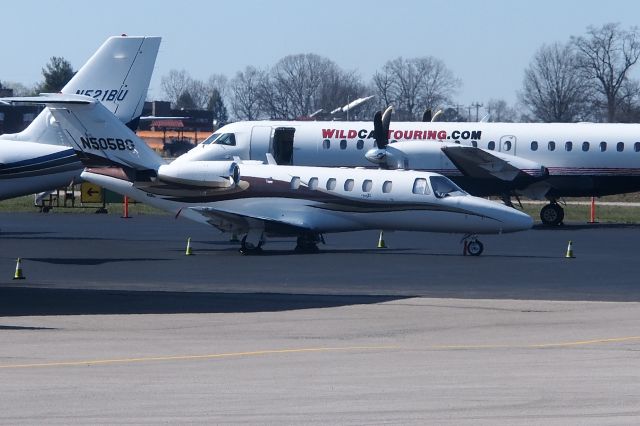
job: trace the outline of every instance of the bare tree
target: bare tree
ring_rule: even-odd
[[[425,109],[434,108],[449,101],[456,89],[460,86],[460,82],[446,66],[439,59],[429,56],[420,58],[406,59],[400,57],[387,62],[382,69],[374,75],[373,82],[377,90],[376,94],[381,101],[395,106],[399,120],[415,120]]]
[[[628,77],[628,73],[631,67],[636,64],[640,56],[640,37],[637,27],[633,27],[629,30],[622,30],[619,24],[610,23],[598,28],[590,26],[585,37],[572,37],[572,41],[578,52],[578,66],[587,78],[597,81],[596,89],[606,105],[607,119],[610,123],[616,121],[616,110],[619,102],[620,90]]]
[[[191,83],[191,78],[187,71],[183,69],[184,70],[170,70],[169,74],[161,78],[161,86],[168,100],[175,106],[178,100],[185,92],[189,91],[189,87]]]
[[[260,71],[252,66],[247,66],[244,71],[239,71],[229,84],[229,88],[231,93],[231,108],[236,119],[243,120],[254,120],[259,118],[261,114],[260,95],[260,90],[261,82],[265,77],[264,72]]]
[[[486,110],[489,115],[489,122],[515,122],[517,119],[517,113],[515,109],[511,107],[509,107],[506,101],[501,99],[491,99],[487,104]]]
[[[589,83],[582,73],[577,72],[578,59],[572,45],[555,43],[551,45],[544,45],[538,50],[529,66],[525,71],[523,90],[519,95],[520,100],[536,119],[543,122],[570,122],[575,121],[583,117],[589,96]]]

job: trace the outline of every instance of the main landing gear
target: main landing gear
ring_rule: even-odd
[[[243,255],[256,255],[261,253],[262,249],[263,241],[261,240],[257,244],[247,241],[247,236],[245,235],[241,241],[241,247],[238,251]]]
[[[319,250],[317,244],[323,242],[321,236],[317,234],[305,234],[298,237],[296,246],[294,250],[298,253],[317,253]]]
[[[478,239],[476,235],[468,235],[463,238],[462,242],[464,243],[463,250],[463,255],[479,256],[483,253],[484,247],[482,242]]]
[[[556,200],[551,200],[549,204],[545,205],[540,212],[540,217],[543,224],[549,226],[556,226],[562,224],[564,217],[564,209],[558,204]]]

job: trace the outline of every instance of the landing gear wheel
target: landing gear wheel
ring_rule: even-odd
[[[543,224],[549,226],[556,226],[561,224],[564,218],[564,210],[561,206],[556,203],[551,203],[546,205],[541,209],[540,213],[540,217]]]
[[[241,243],[241,247],[238,251],[243,255],[256,255],[261,253],[262,251],[262,242],[258,243],[258,245],[257,246],[251,243],[246,241],[247,237],[246,235],[242,238]]]
[[[300,253],[316,253],[320,251],[316,243],[320,240],[318,236],[312,235],[305,235],[297,237],[297,243],[295,248],[295,252]]]
[[[467,253],[472,256],[480,256],[483,252],[484,247],[482,243],[478,240],[472,240],[467,243],[466,250],[467,248]]]

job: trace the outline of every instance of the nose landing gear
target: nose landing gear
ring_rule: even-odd
[[[482,242],[478,239],[476,235],[468,235],[463,238],[462,242],[464,243],[463,250],[463,255],[479,256],[483,253],[484,247]]]

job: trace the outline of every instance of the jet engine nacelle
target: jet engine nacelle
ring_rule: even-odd
[[[159,180],[180,184],[213,188],[228,188],[237,184],[240,180],[240,170],[237,162],[227,161],[192,161],[190,162],[173,163],[166,165],[161,165],[158,170],[157,175]]]

